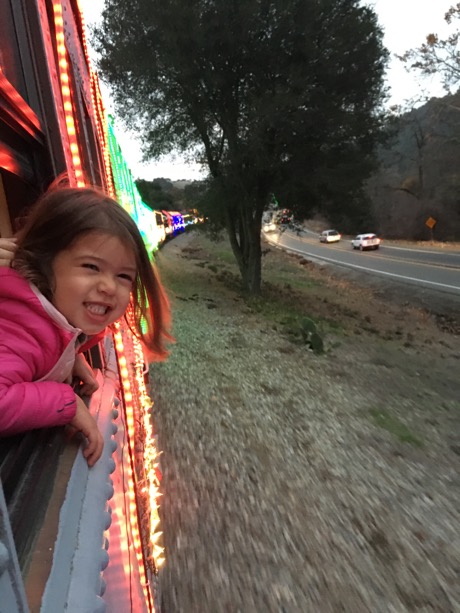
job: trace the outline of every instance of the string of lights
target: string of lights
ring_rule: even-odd
[[[160,527],[159,506],[161,472],[159,465],[159,455],[151,421],[152,402],[146,389],[144,373],[144,357],[141,345],[125,324],[118,324],[114,333],[115,352],[117,359],[122,399],[123,420],[126,427],[125,436],[129,462],[123,462],[123,479],[127,546],[126,559],[131,586],[133,578],[133,554],[136,560],[145,603],[150,613],[154,612],[155,581],[165,560],[165,555]],[[104,174],[104,187],[110,195],[116,198],[138,225],[150,253],[157,246],[152,243],[155,215],[142,201],[134,180],[115,137],[112,118],[106,114],[97,75],[91,68],[88,52],[83,15],[80,8],[82,47],[90,81],[91,107],[90,116],[96,131]],[[61,0],[53,0],[53,4],[59,83],[68,142],[71,156],[67,159],[68,173],[79,187],[85,184],[78,138],[72,88],[70,80]]]
[[[151,582],[165,562],[164,549],[161,543],[162,532],[158,529],[160,522],[158,500],[161,494],[160,487],[161,473],[159,467],[159,456],[153,431],[150,414],[152,403],[145,386],[144,373],[144,358],[141,345],[129,331],[118,324],[114,335],[115,347],[123,396],[127,433],[127,443],[131,460],[128,490],[130,526],[139,568],[143,569],[144,577],[143,585],[146,601],[151,604]]]
[[[62,106],[64,113],[67,132],[71,155],[71,165],[77,187],[83,187],[85,184],[82,166],[80,150],[76,130],[73,112],[72,91],[70,86],[69,69],[67,58],[67,51],[65,41],[64,22],[61,3],[58,1],[53,1],[53,8],[56,42],[56,50],[58,58],[58,70],[62,100]]]

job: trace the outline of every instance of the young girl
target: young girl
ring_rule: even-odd
[[[171,339],[167,331],[170,321],[169,305],[160,281],[150,261],[141,236],[135,223],[119,204],[98,190],[90,188],[58,188],[47,192],[33,209],[15,243],[2,238],[0,245],[2,263],[14,252],[10,267],[0,267],[0,436],[10,435],[37,428],[68,424],[87,438],[87,444],[83,452],[91,467],[102,454],[103,441],[96,424],[81,398],[75,394],[69,383],[73,374],[82,380],[88,394],[98,388],[91,371],[77,351],[91,337],[125,316],[132,331],[143,343],[146,353],[152,359],[163,360],[166,356],[165,342]]]

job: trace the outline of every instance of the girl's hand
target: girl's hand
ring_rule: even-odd
[[[104,443],[101,433],[99,431],[95,420],[88,410],[83,400],[78,396],[76,396],[77,404],[77,408],[75,416],[69,425],[75,431],[81,432],[86,439],[87,443],[83,451],[83,455],[87,461],[89,466],[93,466],[102,454]]]
[[[77,390],[83,395],[90,395],[96,391],[99,386],[95,378],[93,370],[86,360],[83,354],[76,354],[74,368],[73,366],[72,377],[82,383],[82,386]]]
[[[14,256],[16,249],[16,242],[17,242],[15,238],[0,238],[0,266],[9,267],[12,260]]]

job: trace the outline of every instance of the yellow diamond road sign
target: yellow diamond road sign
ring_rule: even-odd
[[[430,217],[426,220],[425,224],[427,227],[431,229],[436,225],[437,221],[437,220],[431,217]]]

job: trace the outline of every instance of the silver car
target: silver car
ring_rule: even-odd
[[[321,233],[319,237],[320,242],[329,243],[336,242],[340,241],[341,237],[341,235],[337,230],[331,229],[330,230],[326,230]]]
[[[358,234],[351,242],[353,249],[368,250],[375,250],[379,248],[380,244],[380,240],[375,233],[367,233],[365,234]]]

